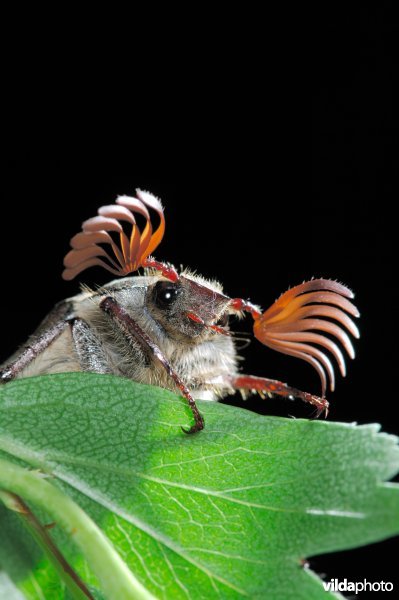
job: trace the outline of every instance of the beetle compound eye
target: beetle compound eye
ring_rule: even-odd
[[[156,283],[154,290],[154,301],[156,305],[160,308],[165,309],[173,305],[181,291],[180,285],[172,284],[168,281],[160,281]]]

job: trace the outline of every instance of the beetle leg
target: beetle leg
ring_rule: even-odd
[[[111,317],[114,322],[123,333],[128,341],[135,341],[139,343],[144,353],[157,360],[174,382],[176,386],[187,400],[193,414],[195,423],[189,430],[182,428],[185,433],[194,433],[204,428],[204,421],[189,390],[169,362],[157,345],[118,302],[113,298],[107,295],[100,303],[100,308]]]
[[[75,349],[78,356],[80,365],[83,371],[89,371],[99,373],[114,373],[115,371],[111,366],[108,358],[101,343],[91,327],[82,318],[74,318],[69,321]]]
[[[275,394],[284,397],[296,397],[315,406],[317,410],[316,417],[325,412],[325,418],[328,414],[329,402],[325,399],[299,390],[279,381],[265,378],[247,375],[241,375],[230,378],[230,383],[234,389],[255,391],[259,393]]]
[[[52,342],[58,338],[63,332],[67,325],[67,318],[71,313],[72,308],[70,303],[66,302],[60,302],[41,324],[36,332],[28,342],[28,343],[16,356],[16,358],[6,365],[0,371],[0,382],[5,383],[14,379],[36,358],[50,346]]]

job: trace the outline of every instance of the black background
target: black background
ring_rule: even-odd
[[[171,49],[171,59],[158,54],[148,70],[134,58],[135,78],[104,63],[100,45],[98,62],[78,62],[65,46],[50,65],[48,47],[37,47],[38,54],[13,57],[9,90],[10,108],[4,117],[11,133],[5,147],[2,212],[2,321],[1,360],[20,344],[58,300],[78,292],[78,283],[61,281],[62,260],[70,237],[79,230],[82,220],[94,215],[99,205],[111,203],[118,194],[133,194],[136,186],[160,196],[166,208],[167,232],[155,257],[197,269],[200,274],[221,280],[228,295],[247,297],[266,308],[288,287],[315,276],[339,279],[354,290],[360,312],[361,339],[356,342],[357,358],[349,363],[347,380],[339,379],[335,393],[331,395],[330,420],[361,423],[380,422],[384,431],[398,434],[397,349],[398,321],[397,261],[398,145],[398,102],[397,25],[387,4],[377,9],[364,6],[348,13],[302,15],[300,24],[281,22],[276,32],[246,30],[245,40],[225,24],[223,31],[225,44],[218,45],[218,27],[208,22],[207,57],[203,39],[195,36],[188,70],[180,58],[190,35],[185,31],[183,44]],[[397,581],[391,560],[398,548],[396,539],[362,549],[310,559],[310,564],[317,572],[340,578]],[[255,341],[245,350],[245,371],[286,381],[297,387],[319,393],[318,375],[305,363],[273,353]],[[311,411],[299,402],[253,399],[244,406],[268,414],[308,416]],[[91,269],[81,278],[87,283],[105,283],[109,278],[103,271]],[[115,97],[108,105],[103,96],[107,91]]]

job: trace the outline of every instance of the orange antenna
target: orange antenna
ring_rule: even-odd
[[[92,266],[101,266],[115,275],[123,276],[133,272],[140,268],[148,257],[160,243],[163,237],[165,229],[165,222],[162,205],[159,199],[148,192],[136,189],[137,198],[125,196],[118,196],[116,204],[101,207],[98,211],[98,216],[86,220],[82,225],[82,231],[75,235],[70,242],[72,248],[64,258],[64,265],[65,269],[62,274],[63,279],[71,280],[84,270]],[[154,233],[148,208],[157,212],[161,222]],[[138,228],[134,214],[141,214],[146,221],[143,231]],[[123,230],[121,221],[128,222],[131,226],[130,238]],[[112,240],[110,232],[119,233],[120,247]],[[97,244],[110,245],[113,254],[108,253],[103,247]]]
[[[254,316],[254,335],[262,343],[279,352],[299,358],[311,364],[320,375],[323,398],[329,381],[331,392],[335,386],[334,368],[324,349],[330,352],[337,362],[342,376],[346,374],[345,358],[339,346],[323,333],[315,333],[314,331],[324,332],[337,339],[352,359],[355,355],[353,345],[345,329],[356,338],[360,337],[358,328],[348,315],[359,317],[359,312],[350,300],[355,296],[347,287],[335,281],[323,279],[314,279],[294,287],[286,292],[267,310],[263,314]]]

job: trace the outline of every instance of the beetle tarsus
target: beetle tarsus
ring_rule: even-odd
[[[277,395],[291,399],[294,397],[299,399],[316,407],[316,411],[315,418],[318,418],[324,411],[327,418],[328,413],[329,403],[325,397],[321,397],[293,388],[282,382],[275,380],[248,375],[241,375],[236,377],[232,377],[229,381],[234,389],[245,390],[262,394],[266,394]]]
[[[318,398],[318,401],[320,401],[320,406],[318,406],[315,412],[314,417],[316,419],[320,417],[323,413],[324,411],[324,416],[325,420],[328,416],[329,410],[329,402],[324,398]]]
[[[195,422],[190,428],[186,428],[182,426],[181,427],[182,431],[186,434],[191,434],[196,433],[204,429],[204,424],[205,426],[204,420],[202,416],[199,412],[196,406],[195,405],[195,410],[192,405],[190,407],[193,412]]]

